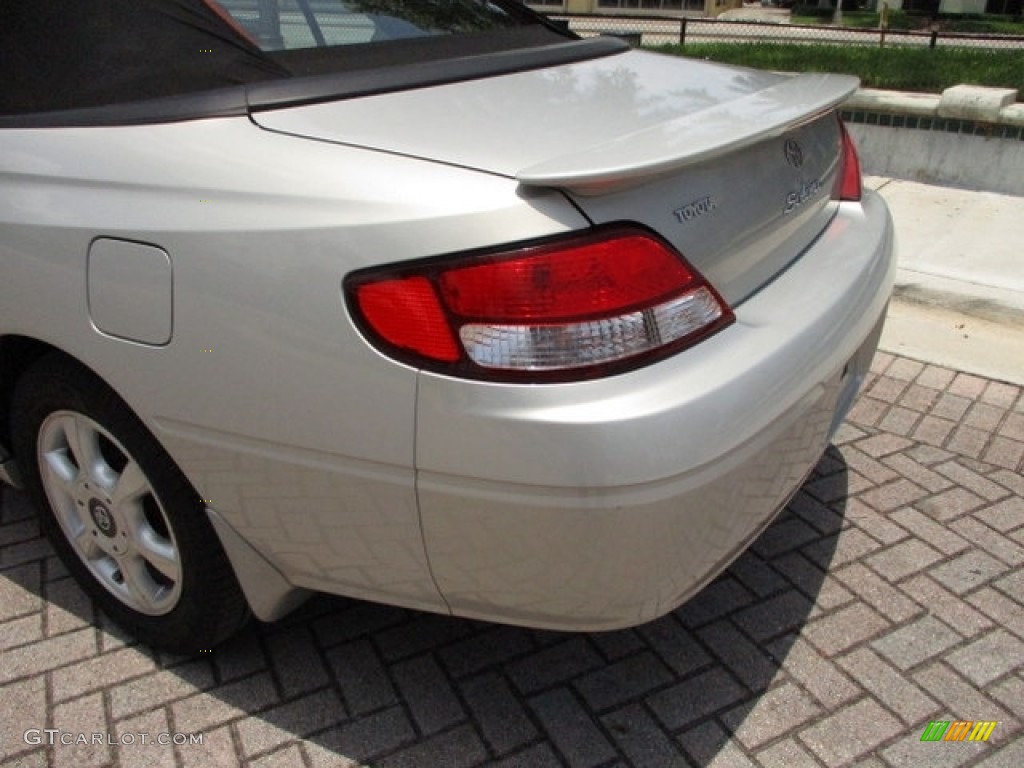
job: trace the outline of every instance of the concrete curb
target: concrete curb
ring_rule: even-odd
[[[940,95],[861,88],[844,103],[843,108],[848,110],[905,115],[919,117],[952,118],[1016,127],[1024,127],[1024,103],[1017,103],[1018,91],[1014,89],[1003,89],[966,85],[959,85],[947,89]]]
[[[867,89],[859,89],[841,107],[841,113],[859,149],[865,174],[1024,197],[1024,103],[1017,103],[1018,90],[957,85],[938,95]]]

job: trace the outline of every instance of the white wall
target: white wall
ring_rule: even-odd
[[[858,147],[864,173],[869,174],[1024,196],[1024,139],[998,139],[936,131],[857,124],[846,124]]]

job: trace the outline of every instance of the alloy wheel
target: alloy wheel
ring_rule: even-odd
[[[154,616],[164,615],[176,607],[181,593],[182,565],[172,528],[160,500],[141,467],[117,439],[91,418],[75,411],[56,411],[44,420],[38,435],[38,461],[42,484],[60,526],[71,547],[99,583],[126,606],[143,614]]]

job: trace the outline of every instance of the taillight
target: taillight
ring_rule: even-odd
[[[353,316],[370,341],[386,353],[412,365],[464,377],[520,381],[546,381],[590,378],[631,368],[690,346],[733,321],[734,315],[712,286],[668,244],[642,229],[623,226],[485,253],[452,257],[364,271],[346,278],[346,293]]]
[[[844,124],[840,120],[840,128],[842,140],[841,155],[840,180],[838,194],[838,199],[844,201],[860,201],[862,197],[862,177],[859,159],[855,145]]]

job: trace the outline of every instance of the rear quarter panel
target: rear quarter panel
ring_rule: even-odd
[[[374,264],[440,254],[579,227],[584,222],[559,194],[540,192],[523,199],[509,180],[400,157],[288,137],[260,130],[243,117],[148,126],[0,131],[0,334],[20,334],[49,343],[91,367],[120,394],[160,440],[209,504],[294,581],[309,587],[432,607],[440,603],[427,573],[414,494],[414,421],[416,373],[372,351],[350,323],[340,284],[346,272]],[[173,278],[173,334],[168,345],[150,346],[105,336],[89,320],[86,252],[99,235],[158,245],[170,255]]]

